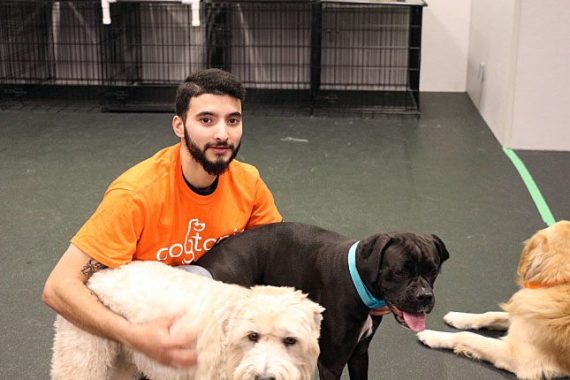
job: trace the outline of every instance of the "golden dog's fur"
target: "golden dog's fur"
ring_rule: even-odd
[[[56,321],[51,374],[53,379],[72,380],[138,379],[143,372],[149,379],[164,380],[247,380],[264,379],[287,380],[310,380],[314,374],[319,353],[318,339],[323,308],[310,300],[302,293],[291,288],[266,286],[257,286],[250,289],[222,283],[156,262],[142,262],[138,261],[113,269],[96,272],[87,285],[107,307],[136,324],[171,315],[182,315],[170,329],[171,334],[189,334],[197,336],[198,365],[185,369],[167,367],[121,344],[85,332],[59,316]]]
[[[520,379],[537,379],[570,376],[570,221],[561,221],[534,234],[526,243],[521,256],[518,268],[518,282],[521,287],[507,303],[501,305],[505,312],[490,312],[482,314],[475,314],[451,312],[444,317],[445,322],[458,329],[478,329],[483,328],[509,331],[502,339],[487,338],[471,332],[448,333],[426,330],[418,334],[418,338],[429,347],[451,349],[466,356],[487,361],[498,367],[513,372]]]

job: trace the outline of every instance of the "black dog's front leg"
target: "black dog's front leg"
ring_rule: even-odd
[[[382,320],[382,317],[372,317],[372,330],[370,335],[360,340],[356,346],[348,362],[348,367],[350,378],[352,380],[368,380],[369,360],[369,356],[368,352],[369,346],[376,331]]]
[[[332,368],[328,366],[323,365],[321,361],[319,359],[318,365],[319,379],[322,380],[340,380],[342,373],[343,368]]]
[[[322,323],[321,330],[321,335],[319,344],[321,348],[318,364],[319,376],[320,380],[340,380],[343,370],[352,358],[363,357],[366,361],[363,366],[358,364],[357,368],[364,368],[363,377],[356,375],[356,377],[350,376],[351,380],[367,380],[367,370],[368,358],[366,350],[372,338],[371,336],[364,339],[359,346],[358,339],[363,323],[358,322],[354,323],[354,316],[352,315],[345,315],[346,310],[354,310],[346,307],[343,310],[336,310],[336,314],[326,315]],[[372,335],[379,324],[373,317]],[[363,355],[355,355],[357,350],[362,350]],[[348,324],[346,321],[353,322]],[[359,316],[357,320],[361,320]]]
[[[352,349],[356,344],[357,334],[358,329],[348,329],[348,326],[343,322],[347,319],[342,319],[343,315],[343,311],[339,311],[335,314],[326,315],[326,313],[332,310],[327,310],[321,325],[321,336],[319,340],[319,345],[321,350],[318,361],[319,380],[340,380],[343,370],[347,363],[350,357]],[[341,319],[338,319],[339,315]]]
[[[348,363],[349,376],[351,380],[367,380],[368,376],[369,358],[367,350],[363,352],[359,353],[352,356]]]

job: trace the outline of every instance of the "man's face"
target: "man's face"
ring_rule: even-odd
[[[218,175],[225,171],[238,152],[241,140],[242,128],[241,101],[228,95],[203,94],[196,97],[191,97],[190,106],[187,112],[184,130],[184,138],[185,144],[193,158],[202,165],[205,171],[212,175]]]

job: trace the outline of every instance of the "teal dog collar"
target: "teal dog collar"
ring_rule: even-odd
[[[351,277],[354,285],[361,299],[365,305],[371,309],[381,308],[386,306],[385,301],[380,299],[375,298],[366,287],[363,282],[358,272],[356,265],[356,249],[360,241],[356,241],[351,247],[348,254],[348,264]]]

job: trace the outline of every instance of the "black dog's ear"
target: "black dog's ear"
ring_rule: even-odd
[[[431,234],[431,238],[432,237],[437,250],[440,258],[440,265],[449,258],[449,253],[445,245],[441,239],[436,235],[435,234]]]
[[[380,233],[369,237],[359,242],[357,261],[359,270],[363,278],[371,279],[372,281],[376,281],[382,264],[385,249],[391,244],[392,236],[388,234]]]
[[[377,252],[383,252],[389,244],[392,237],[391,235],[384,233],[380,233],[369,237],[360,241],[359,246],[359,252],[362,257],[367,257]]]

